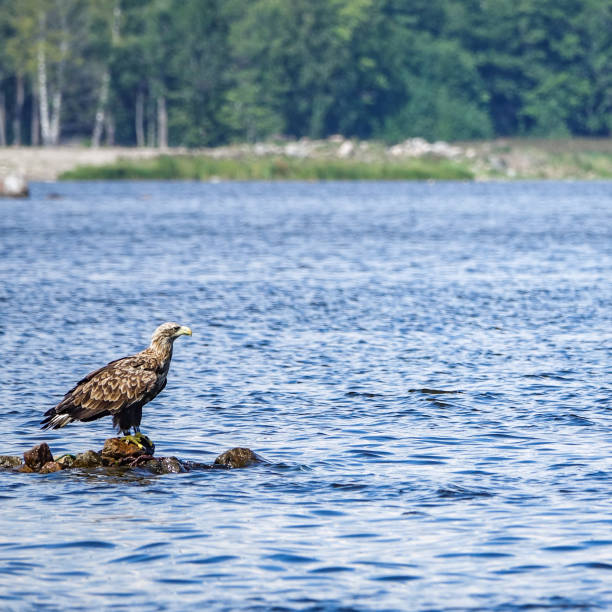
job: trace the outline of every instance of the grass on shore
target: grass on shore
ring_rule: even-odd
[[[446,159],[426,158],[368,163],[354,160],[322,159],[302,159],[280,156],[229,158],[216,158],[200,155],[161,155],[151,159],[133,160],[121,159],[115,163],[99,166],[81,166],[60,175],[60,180],[148,179],[153,180],[208,180],[212,179],[235,180],[449,180],[470,180],[475,177],[468,167]]]
[[[590,178],[607,179],[612,178],[612,155],[604,153],[584,151],[586,152],[572,152],[557,154],[552,159],[565,175],[573,178],[574,176]]]

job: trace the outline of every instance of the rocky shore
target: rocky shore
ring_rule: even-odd
[[[391,146],[378,141],[362,141],[333,136],[324,140],[301,139],[296,141],[283,139],[260,143],[240,144],[214,148],[190,149],[175,147],[165,149],[117,147],[101,147],[96,149],[79,146],[64,146],[48,148],[32,147],[0,147],[0,183],[7,175],[21,177],[27,181],[54,181],[63,173],[81,166],[102,166],[119,162],[153,159],[160,155],[205,157],[215,159],[233,159],[282,157],[290,159],[327,160],[342,160],[369,163],[433,158],[445,159],[462,164],[471,170],[477,180],[498,179],[579,179],[612,178],[612,139],[500,139],[488,141],[460,142],[429,142],[421,138],[411,138]]]
[[[38,444],[20,456],[4,455],[0,456],[0,470],[11,470],[23,473],[34,473],[45,474],[73,469],[118,468],[129,470],[139,469],[154,474],[182,473],[197,470],[242,468],[266,461],[248,448],[233,448],[219,455],[212,464],[181,460],[174,456],[154,458],[154,445],[148,441],[141,443],[125,438],[108,438],[100,451],[88,450],[77,455],[65,454],[59,457],[54,457],[47,443]]]

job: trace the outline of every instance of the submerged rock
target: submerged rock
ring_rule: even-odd
[[[22,466],[23,461],[21,457],[17,456],[0,456],[0,469],[8,469]]]
[[[236,447],[223,453],[216,458],[214,464],[223,466],[229,468],[240,468],[247,467],[253,464],[261,462],[261,460],[253,451],[247,448]]]
[[[45,464],[53,461],[53,457],[49,447],[46,443],[42,443],[33,447],[32,449],[24,453],[25,465],[34,471],[39,471],[43,466]]]

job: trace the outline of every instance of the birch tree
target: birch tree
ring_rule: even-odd
[[[107,141],[113,140],[109,135],[113,133],[112,124],[112,120],[108,115],[108,105],[111,80],[110,64],[112,49],[119,43],[120,30],[121,6],[119,0],[111,0],[111,3],[106,2],[101,5],[104,10],[112,14],[110,21],[110,46],[107,51],[107,55],[102,76],[99,96],[95,116],[94,126],[92,134],[92,148],[99,148],[103,131],[106,125],[107,131]]]
[[[40,123],[42,142],[44,146],[53,146],[58,144],[61,126],[61,114],[65,68],[69,47],[69,35],[67,18],[68,0],[57,0],[54,4],[42,1],[38,3],[38,38],[36,44],[37,83]],[[52,81],[50,75],[54,77]]]
[[[148,72],[148,87],[152,100],[151,107],[155,109],[151,114],[152,120],[149,125],[150,136],[156,133],[157,146],[162,149],[168,147],[168,115],[167,104],[169,89],[169,83],[172,77],[172,62],[173,50],[178,48],[181,43],[181,35],[173,26],[177,9],[181,5],[171,0],[152,0],[146,15],[146,25],[144,41],[144,49]],[[154,139],[149,138],[149,146],[154,146]],[[155,126],[151,125],[155,121]]]

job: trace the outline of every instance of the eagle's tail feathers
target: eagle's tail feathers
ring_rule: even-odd
[[[53,409],[45,413],[45,417],[41,423],[41,429],[58,429],[63,427],[71,422],[75,420],[70,414],[58,414]]]

